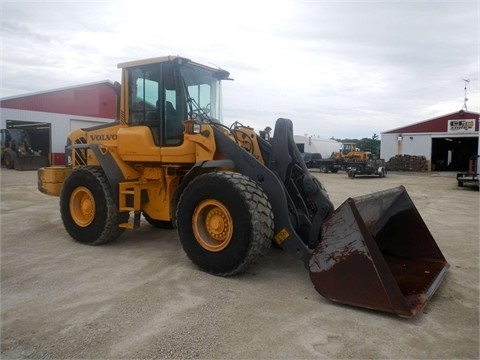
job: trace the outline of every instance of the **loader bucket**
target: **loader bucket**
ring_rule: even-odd
[[[333,301],[360,307],[393,313],[403,317],[412,317],[421,312],[442,281],[449,266],[424,222],[403,186],[367,195],[347,199],[323,225],[322,236],[319,246],[315,249],[309,263],[310,277],[317,291],[323,296]]]
[[[15,169],[20,171],[27,170],[36,170],[42,167],[48,167],[49,165],[49,161],[47,157],[45,156],[33,156],[28,155],[24,156],[18,156],[15,161]]]

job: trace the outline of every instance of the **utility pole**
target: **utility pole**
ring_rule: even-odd
[[[464,99],[464,103],[462,109],[463,110],[468,111],[467,108],[467,100],[468,102],[467,93],[467,84],[471,81],[468,79],[463,79],[465,85],[464,90],[464,95],[465,93]]]

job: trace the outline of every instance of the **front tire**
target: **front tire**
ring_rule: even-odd
[[[89,245],[98,245],[107,243],[113,241],[121,235],[124,229],[119,227],[119,223],[128,221],[128,213],[119,213],[118,207],[113,198],[112,190],[108,181],[104,173],[100,168],[88,167],[80,167],[73,170],[64,183],[62,189],[60,196],[60,208],[62,220],[65,228],[71,237],[78,242]]]
[[[201,175],[192,181],[185,189],[181,195],[177,209],[177,221],[179,236],[185,252],[192,262],[205,271],[219,276],[229,276],[242,272],[269,248],[273,237],[273,215],[270,203],[260,186],[249,178],[239,173],[223,172],[213,172]]]
[[[3,161],[7,169],[14,169],[15,165],[16,158],[16,154],[12,151],[8,151],[4,154],[4,158]]]
[[[325,165],[320,165],[319,169],[321,173],[328,173],[328,167]]]

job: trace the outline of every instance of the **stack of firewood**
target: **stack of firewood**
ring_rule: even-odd
[[[405,171],[422,172],[427,171],[427,161],[425,156],[408,155],[397,155],[394,157],[390,158],[386,164],[387,170],[394,171]]]

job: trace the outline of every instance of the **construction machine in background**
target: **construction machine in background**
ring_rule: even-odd
[[[380,177],[385,177],[387,172],[384,159],[376,159],[372,153],[368,151],[363,151],[358,148],[355,143],[342,143],[342,149],[334,155],[336,160],[341,162],[342,167],[350,178],[353,178],[358,175],[377,175]]]
[[[281,118],[277,120],[271,142],[256,134],[253,129],[237,122],[228,127],[222,124],[221,81],[230,78],[227,71],[202,65],[177,55],[118,64],[122,71],[122,83],[118,121],[90,128],[74,130],[67,138],[66,157],[69,163],[64,167],[47,167],[38,170],[38,188],[43,193],[60,197],[60,212],[65,229],[74,240],[89,245],[99,245],[115,240],[126,229],[137,229],[143,216],[154,227],[176,227],[184,250],[193,263],[206,272],[221,276],[231,276],[244,271],[274,243],[304,263],[318,292],[333,301],[410,317],[420,313],[443,279],[449,266],[443,255],[404,188],[400,187],[348,200],[336,210],[321,183],[310,174],[294,141],[292,121]]]
[[[331,172],[335,173],[339,170],[344,170],[351,179],[358,175],[377,175],[380,177],[385,177],[387,173],[385,161],[382,159],[376,159],[372,153],[368,151],[362,151],[358,148],[357,148],[355,143],[343,143],[340,151],[334,153],[328,158],[319,160],[319,170],[324,173]]]
[[[335,153],[334,152],[334,157],[338,159],[346,159],[350,160],[353,159],[362,160],[366,160],[369,158],[369,154],[371,154],[371,153],[364,151],[362,151],[358,148],[357,147],[355,143],[342,143],[341,150]]]
[[[0,129],[1,157],[1,164],[5,166],[7,169],[26,170],[36,170],[41,167],[49,166],[49,161],[46,156],[42,156],[40,152],[36,151],[32,148],[28,134],[24,129]]]

